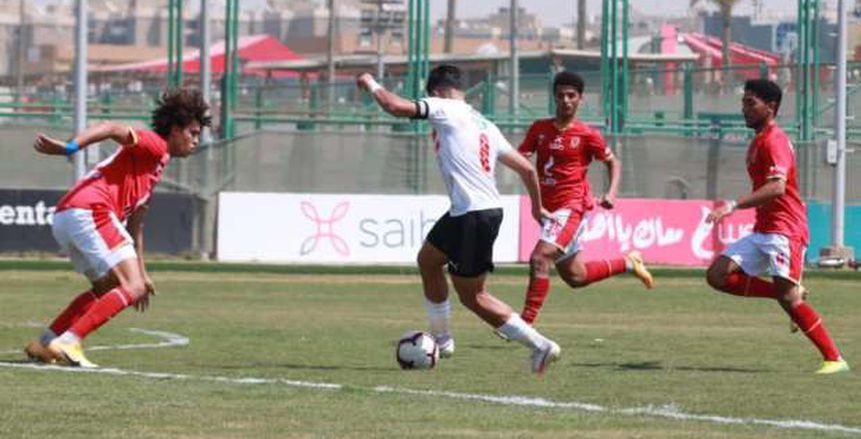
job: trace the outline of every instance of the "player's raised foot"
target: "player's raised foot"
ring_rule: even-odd
[[[71,366],[85,368],[98,368],[98,365],[88,360],[84,354],[82,344],[79,342],[65,342],[59,338],[55,338],[46,348],[59,357],[62,358],[63,362]]]
[[[549,339],[547,345],[534,349],[531,358],[532,371],[535,373],[540,375],[544,373],[549,364],[557,360],[561,354],[561,349],[558,344]]]
[[[799,284],[799,288],[801,292],[802,300],[803,301],[807,301],[808,296],[809,292],[804,286],[800,285]],[[794,333],[798,332],[799,328],[797,324],[791,318],[790,321],[790,333]]]
[[[654,284],[653,276],[646,267],[640,252],[635,250],[628,253],[626,256],[631,265],[632,273],[649,289],[653,288]]]
[[[840,358],[835,361],[824,361],[820,368],[814,374],[832,374],[851,371],[847,362],[844,359]]]
[[[53,364],[63,359],[59,356],[58,356],[46,347],[40,342],[34,340],[27,344],[24,350],[30,361],[48,364]]]
[[[439,349],[439,354],[440,358],[449,358],[454,355],[455,347],[454,339],[451,337],[446,337],[437,340],[437,344]]]

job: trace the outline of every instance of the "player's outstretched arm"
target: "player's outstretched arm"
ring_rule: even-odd
[[[716,223],[736,210],[741,209],[754,208],[768,203],[784,194],[786,189],[786,181],[781,178],[776,178],[769,181],[751,194],[741,197],[737,200],[728,201],[721,204],[721,206],[709,213],[706,219],[706,223]]]
[[[551,215],[542,206],[537,173],[531,162],[514,149],[506,153],[502,153],[499,157],[499,161],[519,175],[525,186],[530,197],[532,209],[532,216],[539,223],[542,217],[548,217]]]
[[[398,117],[408,117],[410,118],[418,116],[418,109],[415,102],[404,98],[383,88],[374,78],[370,73],[362,73],[357,78],[357,87],[368,92],[373,95],[377,103],[383,110],[392,115]]]
[[[49,155],[69,155],[94,143],[109,139],[121,144],[128,144],[133,142],[134,135],[130,127],[126,125],[118,124],[111,122],[103,122],[87,128],[68,142],[64,142],[41,133],[38,134],[34,143],[34,149],[41,153]]]

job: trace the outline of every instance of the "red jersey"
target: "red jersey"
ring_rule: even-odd
[[[57,212],[72,208],[90,209],[106,208],[115,213],[118,219],[122,221],[137,208],[148,201],[156,184],[161,180],[163,170],[170,158],[166,141],[154,132],[146,130],[133,130],[133,143],[121,146],[115,153],[100,163],[68,191],[57,204]]]
[[[787,136],[775,123],[771,123],[751,141],[747,154],[747,170],[752,182],[754,192],[773,179],[783,179],[786,183],[785,193],[777,198],[756,208],[756,220],[754,231],[762,233],[775,233],[799,240],[806,245],[809,239],[806,210],[798,189],[794,149]]]
[[[562,131],[557,128],[553,119],[542,119],[533,123],[518,150],[527,157],[537,152],[537,169],[543,206],[552,212],[565,206],[582,211],[591,210],[594,204],[591,195],[587,174],[588,168],[593,159],[604,161],[612,158],[612,153],[599,131],[588,126],[580,121],[574,121],[569,127]]]

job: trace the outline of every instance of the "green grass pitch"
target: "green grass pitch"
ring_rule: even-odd
[[[669,270],[656,272],[657,288],[647,292],[632,278],[622,276],[573,292],[556,278],[537,327],[562,345],[563,357],[542,378],[529,374],[526,348],[499,340],[484,323],[453,301],[453,326],[458,352],[431,371],[400,371],[394,359],[394,343],[403,332],[426,327],[419,277],[411,269],[299,269],[291,268],[155,263],[151,273],[159,292],[147,314],[126,311],[87,340],[87,346],[152,344],[163,340],[129,328],[169,332],[189,338],[189,345],[157,348],[109,349],[90,352],[90,359],[109,369],[109,373],[73,373],[44,368],[25,368],[19,350],[73,295],[87,288],[84,280],[60,263],[5,263],[0,278],[0,437],[135,438],[401,437],[646,438],[764,438],[861,437],[861,277],[856,273],[809,276],[810,302],[819,311],[855,372],[833,376],[816,376],[820,355],[803,335],[789,333],[788,319],[776,303],[768,300],[738,298],[710,291],[699,273]],[[525,271],[517,269],[491,275],[489,290],[519,310],[526,282]]]

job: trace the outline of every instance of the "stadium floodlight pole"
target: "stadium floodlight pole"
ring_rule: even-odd
[[[510,40],[511,67],[510,90],[510,113],[513,120],[517,121],[519,113],[519,57],[517,47],[517,43],[518,33],[517,29],[518,19],[518,0],[511,0],[510,5],[510,30],[509,34]]]
[[[75,40],[75,57],[74,86],[75,95],[74,116],[74,126],[76,134],[85,130],[87,122],[86,106],[87,92],[87,39],[88,33],[87,0],[77,0]],[[74,156],[74,178],[76,182],[85,175],[86,171],[85,153],[97,154],[98,148],[91,148],[83,151],[78,151]]]
[[[834,174],[833,208],[832,217],[832,245],[838,252],[844,243],[845,184],[846,176],[846,111],[847,63],[846,59],[847,39],[846,18],[848,14],[847,0],[838,0],[838,23],[836,73],[837,80],[836,89],[835,130],[837,149],[836,166]]]

